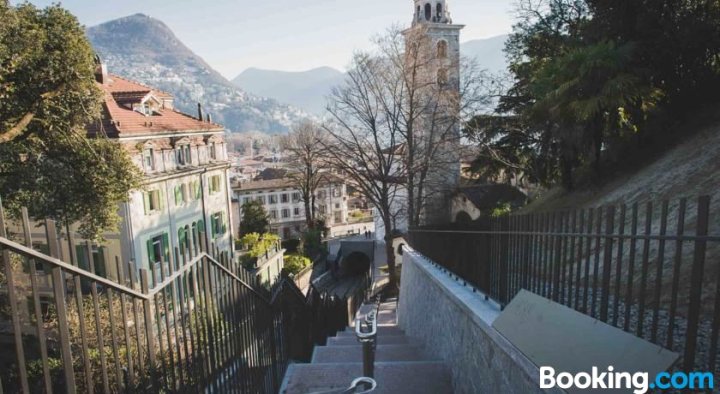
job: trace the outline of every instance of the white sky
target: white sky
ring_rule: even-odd
[[[368,47],[370,38],[395,23],[406,25],[412,20],[413,0],[203,0],[103,0],[65,0],[60,4],[75,14],[84,25],[89,26],[136,13],[143,13],[166,23],[182,42],[230,80],[248,67],[293,71],[300,71],[322,66],[344,69],[354,50]],[[514,0],[447,0],[454,23],[467,25],[460,38],[464,41],[510,33]],[[30,0],[33,4],[44,7],[55,0]]]

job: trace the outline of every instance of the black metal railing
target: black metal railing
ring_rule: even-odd
[[[74,247],[69,248],[69,261],[60,260],[60,244],[56,224],[51,220],[44,221],[48,254],[35,250],[27,211],[22,209],[22,218],[14,225],[22,230],[8,235],[8,223],[0,205],[0,323],[5,341],[14,349],[0,355],[0,392],[181,392],[188,391],[277,393],[289,359],[309,359],[312,346],[346,325],[349,301],[311,291],[306,297],[290,281],[278,287],[271,300],[260,288],[253,275],[212,245],[205,245],[201,236],[198,246],[188,245],[186,250],[175,249],[168,261],[161,261],[156,272],[137,268],[134,264],[97,253],[97,246],[85,241],[80,247],[90,256],[101,255],[104,274],[95,273],[95,263],[82,268]],[[70,235],[65,237],[71,247],[77,245]]]
[[[720,211],[706,195],[692,202],[682,199],[673,203],[665,201],[656,206],[651,203],[615,206],[546,213],[514,215],[482,220],[468,227],[420,228],[409,231],[409,242],[413,248],[470,284],[504,307],[523,288],[682,354],[682,369],[718,372],[717,356],[720,327],[720,238],[718,215]]]

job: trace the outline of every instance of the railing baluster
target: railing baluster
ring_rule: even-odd
[[[588,314],[588,303],[590,284],[590,268],[592,256],[591,248],[592,242],[592,235],[593,224],[595,209],[591,208],[588,211],[588,217],[586,233],[586,255],[584,271],[583,299],[582,312]],[[599,221],[599,216],[597,220]]]
[[[14,275],[10,251],[5,248],[1,248],[2,252],[2,260],[4,267],[4,271],[7,288],[8,298],[10,305],[13,333],[18,369],[18,378],[20,381],[20,385],[24,393],[30,393],[26,365],[26,361],[22,338],[20,315],[19,316],[17,295],[14,282]],[[0,200],[0,237],[7,237],[4,209]],[[43,324],[40,320],[37,324]]]
[[[710,196],[703,196],[698,199],[696,237],[694,248],[694,254],[690,280],[690,289],[688,310],[686,340],[683,361],[683,367],[686,372],[690,372],[694,369],[697,344],[698,328],[702,304],[702,288],[707,242],[704,238],[708,233],[709,218]]]
[[[678,217],[676,230],[676,234],[678,238],[675,243],[675,257],[673,267],[671,295],[668,329],[668,335],[666,345],[667,348],[672,350],[674,342],[674,329],[676,317],[680,279],[681,272],[682,258],[683,242],[681,238],[684,234],[685,216],[687,202],[686,198],[682,198],[679,203],[678,210]]]
[[[76,389],[74,370],[69,331],[65,298],[66,292],[66,286],[64,274],[61,267],[54,267],[52,270],[52,278],[54,294],[58,318],[58,327],[60,339],[62,360],[66,389],[68,393],[74,393]],[[45,221],[47,239],[51,256],[57,258],[60,256],[57,236],[55,222],[50,219]]]
[[[129,390],[134,384],[134,368],[131,349],[130,329],[128,326],[128,316],[126,308],[126,297],[124,293],[120,292],[119,295],[121,312],[122,324],[126,349],[128,380],[125,385]],[[118,281],[121,285],[126,285],[124,270],[120,261],[119,257],[116,256],[115,258]]]
[[[653,210],[651,201],[646,204],[645,231],[643,241],[643,247],[641,267],[641,278],[639,298],[638,317],[638,323],[636,333],[638,337],[644,338],[644,326],[647,285],[649,264],[650,238],[652,222],[652,214]]]
[[[109,288],[105,290],[108,303],[108,310],[110,326],[112,350],[115,369],[116,381],[116,387],[123,387],[122,368],[119,353],[119,346],[117,338],[114,310],[114,304],[113,289]],[[103,254],[105,261],[105,267],[111,267],[108,254]]]
[[[81,280],[79,275],[73,275],[74,288],[75,292],[76,306],[78,313],[78,323],[80,334],[81,347],[85,379],[86,390],[89,394],[94,392],[93,381],[93,377],[91,369],[89,353],[87,341],[87,333],[86,328],[81,285]],[[77,253],[73,236],[69,229],[69,225],[65,227],[67,228],[68,246],[70,259],[70,263],[75,266],[79,266]]]
[[[100,306],[97,289],[97,281],[90,281],[90,287],[91,295],[93,303],[95,326],[98,344],[99,353],[101,365],[101,374],[103,385],[103,389],[105,393],[109,393],[110,389],[106,357],[104,349],[104,338],[102,330],[100,311]],[[93,249],[90,241],[86,241],[86,250],[90,260],[89,264],[90,272],[94,274],[95,270],[93,258]]]
[[[628,332],[630,331],[630,325],[631,309],[634,303],[633,300],[633,292],[635,264],[638,223],[638,214],[639,210],[638,203],[634,202],[632,209],[631,236],[630,244],[626,293],[625,302],[624,330]]]
[[[591,309],[590,316],[596,317],[598,294],[599,290],[598,287],[600,272],[599,274],[600,254],[602,238],[601,234],[602,230],[603,207],[596,208],[596,215],[595,222],[596,226],[594,236],[595,241],[593,270],[592,279],[592,290]]]
[[[668,208],[669,202],[666,200],[662,202],[661,215],[660,236],[658,248],[657,263],[656,271],[654,300],[650,342],[657,343],[659,342],[657,337],[662,286],[663,278],[663,273],[665,250],[665,239],[663,238],[666,234],[667,224]]]
[[[622,274],[623,250],[625,241],[624,237],[626,214],[626,206],[624,203],[621,207],[619,220],[618,241],[616,264],[614,292],[613,313],[612,325],[617,327],[619,315],[620,294]],[[630,307],[627,304],[626,307]]]
[[[606,218],[604,246],[604,252],[602,289],[600,307],[600,320],[607,323],[608,317],[610,286],[612,267],[613,238],[612,236],[614,229],[615,206],[608,206],[605,211]]]
[[[34,316],[36,321],[36,333],[41,355],[43,374],[44,391],[48,394],[52,394],[53,391],[49,366],[47,346],[47,340],[45,335],[44,324],[40,300],[40,294],[37,277],[36,261],[34,259],[24,258],[28,265],[32,292]],[[32,237],[30,227],[30,222],[27,208],[23,207],[21,211],[22,222],[25,245],[29,248],[33,248]],[[0,233],[4,228],[2,223],[0,223]],[[0,212],[0,222],[2,221],[2,212]]]

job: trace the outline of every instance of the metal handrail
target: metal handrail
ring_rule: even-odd
[[[327,391],[315,392],[311,394],[364,394],[373,392],[377,387],[377,382],[373,378],[367,377],[360,377],[355,379],[351,382],[350,386],[345,389],[335,389]]]
[[[362,343],[363,372],[363,376],[369,378],[374,378],[374,371],[375,353],[377,330],[377,317],[379,306],[379,297],[374,304],[374,308],[366,315],[364,321],[360,317],[356,321],[355,330],[358,341]],[[366,332],[363,332],[363,325],[370,330]]]
[[[341,393],[346,394],[351,394],[349,393],[359,394],[372,393],[377,387],[377,382],[373,378],[369,377],[360,377],[352,380],[350,387]],[[360,389],[363,391],[356,391]]]

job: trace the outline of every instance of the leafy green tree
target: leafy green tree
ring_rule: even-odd
[[[253,233],[263,234],[268,232],[269,224],[268,216],[261,202],[256,200],[245,202],[242,206],[242,218],[240,226],[240,235],[242,236]]]
[[[99,240],[103,232],[116,230],[120,219],[117,213],[119,203],[127,200],[131,189],[139,187],[141,178],[137,168],[121,145],[102,137],[88,139],[86,127],[100,118],[102,94],[94,79],[95,64],[93,52],[77,19],[63,8],[54,5],[41,10],[27,3],[15,7],[0,1],[0,80],[0,194],[10,213],[17,214],[21,206],[26,206],[34,219],[51,218],[66,224],[79,223],[81,236]]]

